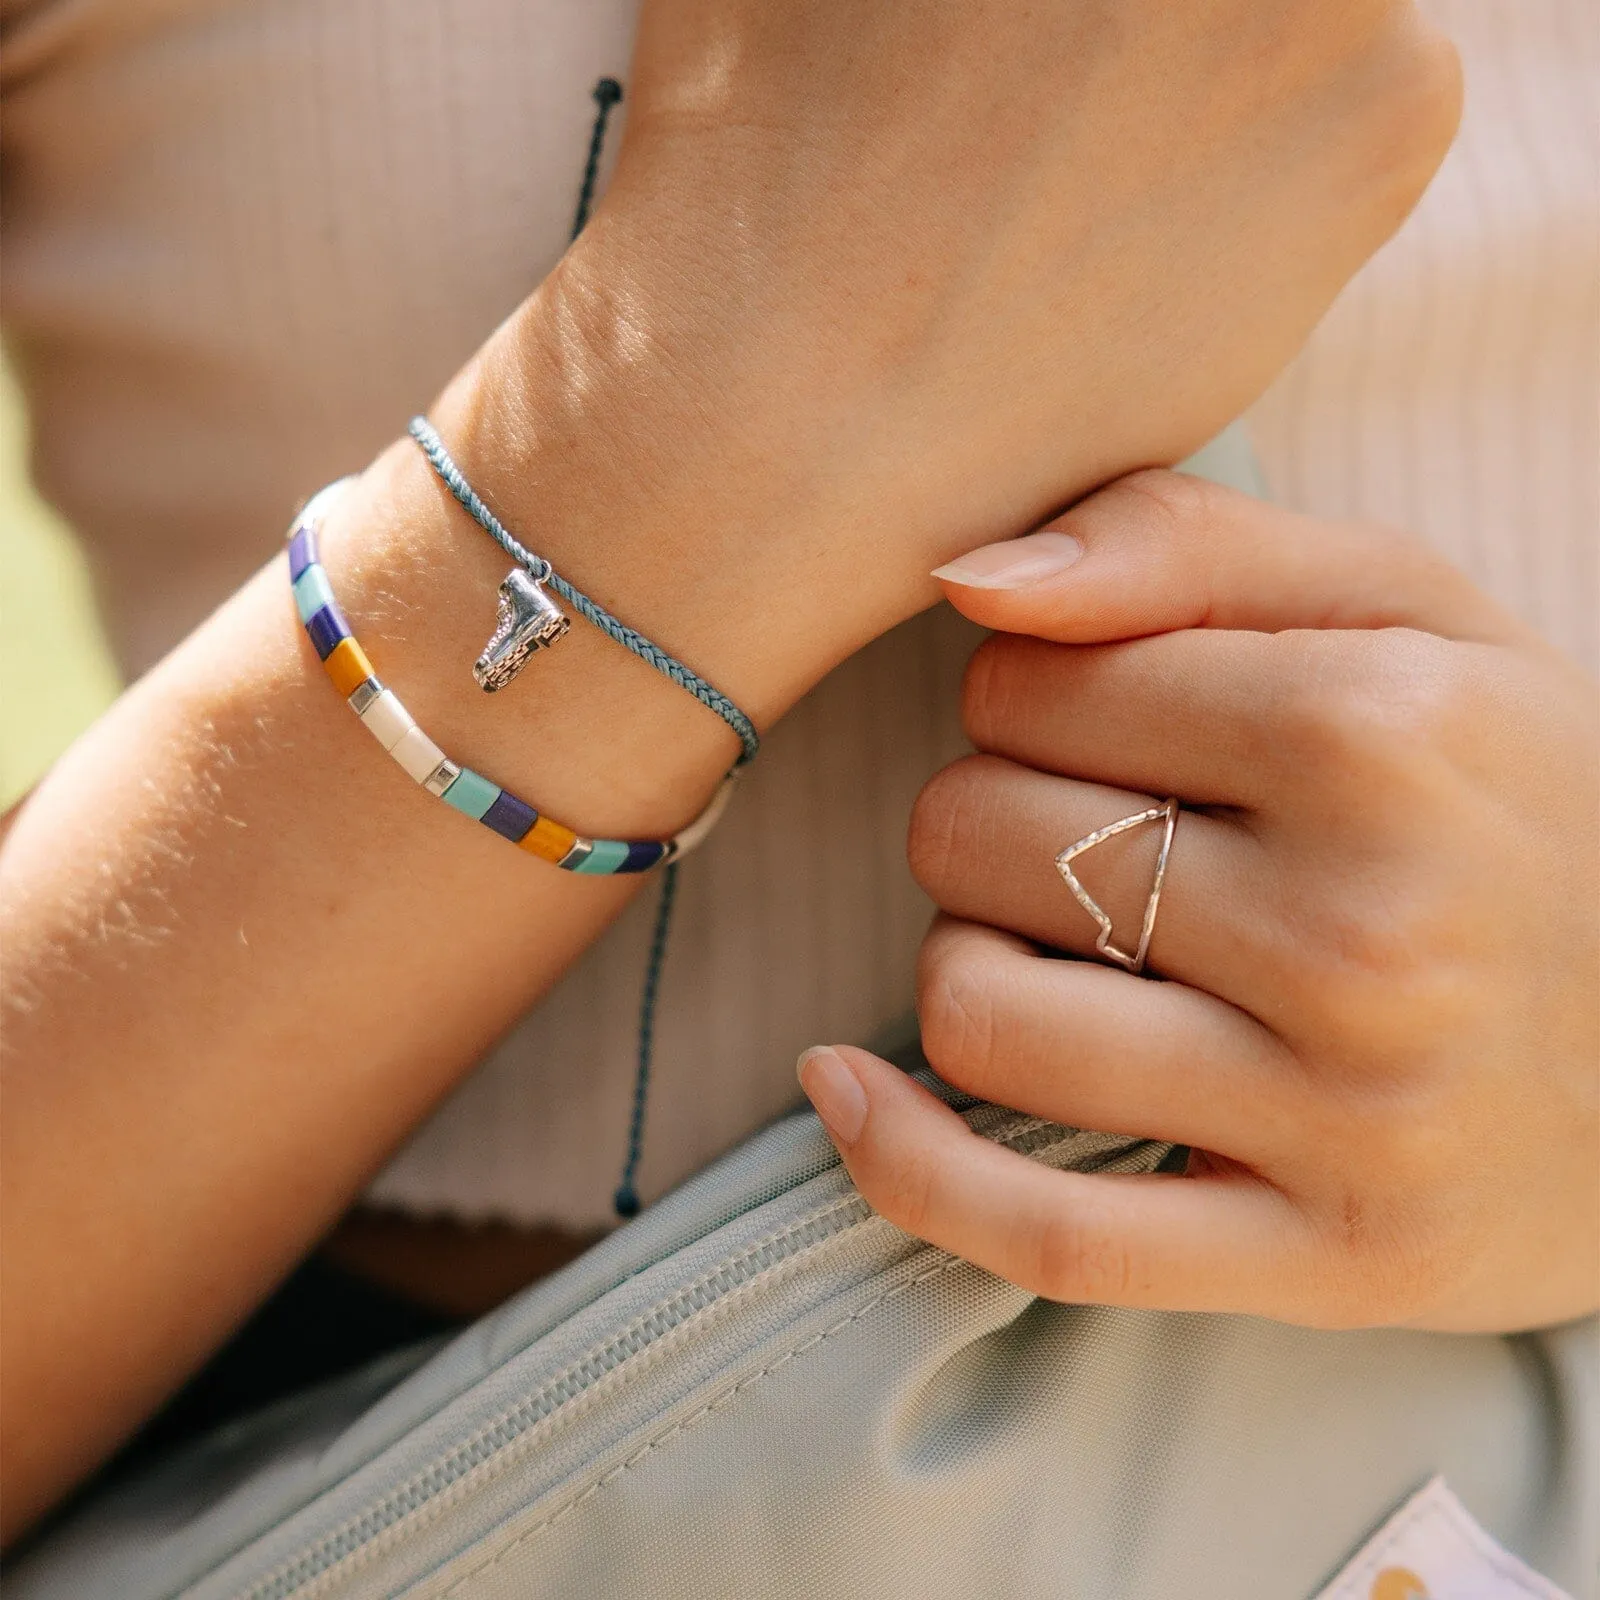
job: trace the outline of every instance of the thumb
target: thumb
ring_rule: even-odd
[[[956,609],[984,626],[1059,642],[1089,644],[1199,627],[1269,632],[1297,629],[1412,627],[1451,638],[1502,641],[1520,634],[1520,626],[1454,568],[1414,540],[1375,526],[1313,519],[1189,475],[1147,470],[1110,484],[1031,535],[981,548],[934,571]]]

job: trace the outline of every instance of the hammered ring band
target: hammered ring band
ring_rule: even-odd
[[[1175,797],[1090,832],[1059,852],[1055,858],[1056,868],[1076,899],[1095,921],[1099,930],[1095,946],[1097,954],[1135,974],[1143,971],[1158,911],[1180,807]],[[1146,903],[1136,947],[1131,951],[1114,943],[1112,920],[1076,876],[1071,863],[1089,850],[1111,838],[1155,822],[1163,823],[1162,837],[1149,896]]]

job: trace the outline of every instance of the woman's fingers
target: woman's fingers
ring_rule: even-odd
[[[961,760],[934,777],[918,797],[911,823],[907,854],[916,880],[943,910],[961,918],[1009,929],[1047,946],[1093,956],[1100,927],[1069,886],[1055,859],[1065,848],[1099,828],[1152,806],[1152,797],[1052,776],[981,754]],[[1276,968],[1273,883],[1259,847],[1244,829],[1207,813],[1185,811],[1177,819],[1147,959],[1151,970],[1250,1009]],[[1164,830],[1160,820],[1099,843],[1070,862],[1076,880],[1112,922],[1112,942],[1126,951],[1137,946]]]
[[[977,748],[1046,770],[1155,796],[1175,795],[1190,805],[1228,807],[1277,821],[1302,810],[1321,815],[1331,794],[1369,800],[1374,763],[1411,759],[1434,745],[1467,762],[1481,731],[1503,649],[1455,644],[1415,629],[1258,632],[1191,630],[1090,647],[1068,648],[1021,636],[995,634],[981,645],[968,665],[962,707],[965,730]]]
[[[1301,517],[1232,490],[1176,472],[1146,471],[1122,479],[1086,499],[1035,535],[982,548],[935,571],[953,605],[986,627],[1068,643],[1098,643],[1187,628],[1256,630],[1411,627],[1453,639],[1502,642],[1527,636],[1520,624],[1424,545],[1382,528]]]
[[[1239,1310],[1314,1320],[1301,1291],[1314,1280],[1311,1237],[1290,1202],[1247,1172],[1218,1165],[1201,1177],[1092,1175],[1055,1171],[971,1133],[962,1119],[902,1072],[862,1050],[841,1047],[807,1052],[800,1064],[801,1081],[834,1138],[853,1180],[876,1210],[899,1226],[1032,1292],[1060,1301],[1189,1310]]]
[[[1023,940],[983,925],[940,917],[923,943],[918,972],[918,1011],[924,1055],[943,1080],[980,1098],[1077,1127],[1147,1136],[1203,1148],[1254,1166],[1268,1165],[1303,1137],[1308,1105],[1303,1080],[1283,1046],[1260,1023],[1212,996],[1176,983],[1151,983],[1107,965],[1045,957]]]
[[[976,650],[963,681],[962,712],[965,730],[975,746],[1040,768],[1135,791],[1177,796],[1193,804],[1258,807],[1277,791],[1284,752],[1283,723],[1299,715],[1297,688],[1305,676],[1297,639],[1256,633],[1186,631],[1085,649],[1065,649],[1040,639],[996,634]]]

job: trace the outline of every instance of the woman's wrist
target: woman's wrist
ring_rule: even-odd
[[[928,572],[938,553],[884,485],[830,455],[827,445],[786,421],[691,338],[667,343],[613,302],[576,309],[559,273],[459,373],[429,413],[467,477],[517,537],[568,579],[719,687],[766,727],[837,662],[935,597]],[[492,775],[594,831],[668,831],[685,820],[738,752],[725,724],[688,695],[581,620],[500,694],[484,696],[469,671],[495,623],[496,589],[511,561],[447,493],[410,439],[387,450],[329,519],[323,555],[351,618],[414,713]],[[773,388],[791,394],[771,364]]]
[[[576,581],[613,593],[621,613],[715,679],[764,725],[775,719],[834,664],[939,597],[928,575],[949,537],[967,540],[970,527],[941,532],[914,514],[915,489],[856,433],[884,410],[840,376],[826,383],[780,321],[758,331],[680,287],[690,268],[640,270],[617,249],[580,244],[484,352],[482,372],[456,423],[464,439],[509,478],[518,514]]]

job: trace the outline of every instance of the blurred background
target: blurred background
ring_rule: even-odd
[[[61,751],[109,704],[119,689],[117,673],[98,624],[86,567],[64,523],[34,494],[27,472],[26,417],[10,366],[0,358],[0,810],[6,809],[32,786]]]

